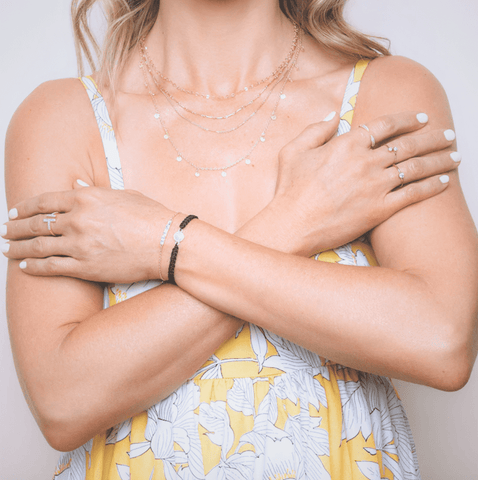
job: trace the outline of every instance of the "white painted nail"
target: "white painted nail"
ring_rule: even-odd
[[[89,187],[90,185],[80,179],[77,179],[77,183],[81,186],[85,187]]]
[[[0,236],[5,236],[7,233],[7,226],[5,225],[1,225],[0,228]]]
[[[324,119],[323,121],[326,122],[331,121],[336,115],[336,111],[333,111],[327,115]]]
[[[12,219],[16,219],[18,216],[18,212],[16,208],[14,208],[9,211],[9,218]]]
[[[19,265],[20,269],[25,269],[27,267],[27,263],[26,261],[22,261]]]
[[[462,160],[462,156],[461,153],[457,152],[452,152],[450,155],[450,156],[454,162],[460,162]]]
[[[10,244],[8,243],[1,245],[0,249],[2,253],[6,253],[8,252],[10,248]]]
[[[449,181],[449,176],[447,175],[443,175],[439,177],[440,182],[444,184],[447,184]]]
[[[448,141],[452,141],[455,140],[456,136],[454,131],[450,129],[449,129],[444,132],[445,137]]]
[[[424,113],[420,113],[416,115],[418,122],[424,124],[428,122],[428,115]]]

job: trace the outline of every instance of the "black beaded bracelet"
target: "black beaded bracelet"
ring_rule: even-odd
[[[179,230],[175,233],[173,237],[176,243],[172,250],[168,272],[168,280],[170,284],[176,285],[174,274],[175,266],[177,258],[179,248],[179,244],[185,237],[182,231],[189,223],[191,221],[198,218],[197,216],[193,215],[189,215],[182,221],[179,227]]]

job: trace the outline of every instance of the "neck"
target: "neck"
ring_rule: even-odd
[[[161,0],[160,12],[153,28],[146,40],[149,54],[160,71],[166,76],[188,89],[212,95],[224,95],[270,75],[286,56],[290,48],[293,37],[293,26],[282,13],[276,0]]]

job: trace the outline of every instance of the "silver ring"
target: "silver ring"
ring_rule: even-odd
[[[358,126],[364,129],[370,134],[371,144],[371,148],[374,148],[376,144],[376,142],[374,136],[371,134],[369,129],[367,125],[363,124]]]
[[[404,183],[404,179],[405,175],[395,163],[393,163],[393,167],[394,166],[397,168],[398,172],[398,176],[400,180],[401,183],[399,188],[403,187]]]
[[[43,222],[48,224],[48,229],[51,235],[55,237],[59,235],[55,234],[53,230],[52,231],[51,223],[56,223],[56,214],[58,214],[58,212],[54,212],[50,214],[48,214],[47,213],[46,218],[43,219]]]

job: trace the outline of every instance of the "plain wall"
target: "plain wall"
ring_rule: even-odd
[[[448,1],[444,0],[351,0],[347,12],[348,19],[362,31],[391,38],[393,53],[410,57],[423,64],[435,74],[447,91],[454,116],[459,146],[463,156],[460,175],[464,192],[476,224],[478,218],[478,170],[476,140],[478,97],[476,82],[478,78],[476,46],[478,42],[476,22],[478,18],[478,2],[471,0]],[[0,0],[1,75],[0,80],[0,139],[4,138],[8,123],[17,106],[39,84],[49,79],[76,76],[76,63],[69,19],[69,0]],[[469,480],[478,478],[478,369],[475,370],[467,387],[456,393],[444,393],[426,387],[399,382],[395,382],[405,404],[417,445],[423,480]],[[0,479],[5,480],[38,480],[51,478],[58,454],[48,446],[35,423],[21,392],[14,368],[9,342],[4,307],[0,311],[0,429]],[[0,254],[0,305],[4,305],[6,260]],[[0,196],[0,222],[8,220],[3,190]]]

